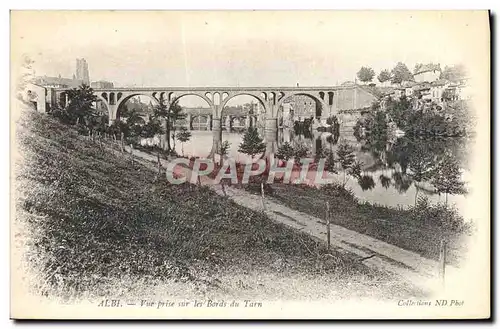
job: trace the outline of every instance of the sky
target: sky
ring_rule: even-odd
[[[22,53],[28,54],[35,62],[36,75],[71,77],[75,71],[76,58],[85,58],[88,62],[91,80],[105,80],[114,82],[116,86],[294,86],[298,83],[302,86],[335,85],[353,79],[361,66],[371,66],[377,73],[382,69],[391,69],[400,60],[412,70],[416,63],[441,63],[442,67],[468,61],[477,57],[473,43],[482,42],[477,36],[485,31],[485,12],[347,11],[151,11],[31,11],[11,13],[11,59]]]

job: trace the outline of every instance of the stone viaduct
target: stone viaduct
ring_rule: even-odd
[[[206,101],[211,113],[211,125],[213,133],[213,140],[212,155],[220,149],[222,134],[222,112],[226,104],[233,98],[240,95],[252,96],[259,102],[265,114],[265,140],[267,145],[266,154],[275,153],[277,145],[278,116],[284,102],[289,98],[295,95],[303,95],[308,96],[315,100],[320,111],[316,112],[315,118],[323,122],[329,117],[338,114],[339,110],[346,107],[345,102],[352,103],[351,108],[356,108],[358,102],[356,99],[360,91],[359,86],[348,86],[292,87],[187,87],[117,88],[94,89],[94,93],[102,103],[106,105],[108,112],[110,123],[119,118],[120,108],[126,101],[135,96],[149,96],[158,104],[162,100],[168,106],[188,95],[194,95]],[[66,94],[67,88],[54,89],[53,101],[58,102],[64,106],[69,101]],[[370,104],[372,99],[367,100]]]

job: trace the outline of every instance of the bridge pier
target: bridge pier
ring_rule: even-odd
[[[221,145],[222,141],[222,130],[221,119],[219,118],[212,118],[212,127],[213,145],[208,157],[213,159],[214,161],[215,159],[215,154],[220,154]]]
[[[187,122],[187,128],[188,130],[192,130],[193,129],[192,122],[192,116],[191,114],[187,114],[186,118]]]
[[[117,114],[118,106],[116,105],[112,105],[108,104],[108,111],[109,125],[113,124],[116,120],[117,118]]]
[[[277,150],[277,138],[278,133],[277,118],[266,118],[265,123],[265,139],[266,147],[265,154],[263,154],[267,157],[271,154],[275,154]]]

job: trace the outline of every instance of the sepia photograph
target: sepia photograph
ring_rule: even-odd
[[[217,10],[175,11],[73,10],[11,10],[10,19],[10,318],[15,319],[486,319],[491,317],[490,106],[490,13],[485,10],[455,11]]]

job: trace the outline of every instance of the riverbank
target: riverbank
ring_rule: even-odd
[[[359,202],[352,193],[338,185],[320,189],[304,185],[272,184],[273,193],[268,198],[293,209],[307,213],[320,218],[325,218],[326,206],[328,201],[330,209],[330,218],[332,223],[381,240],[407,250],[413,251],[427,258],[438,260],[441,241],[446,241],[449,249],[448,263],[458,265],[461,258],[465,253],[467,248],[464,241],[471,229],[457,211],[451,207],[442,204],[434,205],[422,202],[413,207],[406,209],[374,205],[364,202]]]
[[[251,296],[265,299],[286,298],[347,298],[366,297],[389,298],[415,296],[416,292],[384,273],[368,268],[350,254],[329,250],[314,238],[271,220],[261,213],[241,206],[207,188],[188,184],[170,185],[151,168],[131,159],[129,154],[120,155],[101,144],[87,140],[70,127],[61,124],[51,117],[27,111],[17,126],[20,157],[16,164],[15,195],[16,201],[15,242],[23,251],[23,263],[29,268],[31,291],[40,296],[73,298],[122,297],[136,297],[151,293],[152,287],[174,298],[195,298]],[[298,289],[289,289],[292,282]]]

